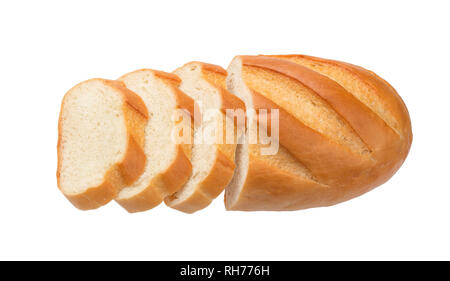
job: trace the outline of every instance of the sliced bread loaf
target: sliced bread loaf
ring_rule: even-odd
[[[140,97],[128,89],[120,82],[101,79],[91,79],[77,85],[67,92],[63,100],[59,119],[58,160],[57,176],[58,186],[63,193],[77,208],[85,210],[98,208],[112,200],[125,185],[130,184],[142,174],[146,162],[146,158],[142,148],[144,139],[144,130],[148,117],[147,109]]]
[[[237,128],[238,120],[226,115],[226,110],[241,110],[244,116],[245,105],[241,100],[226,90],[226,78],[227,72],[219,66],[198,62],[191,62],[174,71],[182,80],[180,89],[194,99],[199,106],[198,111],[201,117],[194,131],[194,144],[192,148],[192,159],[193,173],[181,190],[166,198],[165,202],[168,206],[187,213],[192,213],[208,206],[223,190],[232,178],[235,166],[234,159],[237,137],[242,132],[242,128]],[[232,137],[227,141],[227,130]]]
[[[226,189],[225,198],[226,208],[230,210],[292,210],[331,205],[353,198],[366,192],[389,179],[402,164],[408,153],[412,138],[410,122],[408,112],[402,100],[389,84],[374,74],[360,67],[329,60],[294,55],[274,57],[262,56],[238,56],[232,62],[228,70],[229,74],[227,82],[228,89],[245,101],[247,109],[277,109],[279,113],[279,135],[280,149],[276,155],[261,155],[260,151],[261,145],[245,143],[237,148],[237,156],[238,169],[231,183]],[[249,117],[247,135],[253,132],[258,124],[257,119]]]
[[[123,75],[119,80],[142,98],[148,109],[150,118],[145,129],[145,139],[144,150],[148,159],[142,176],[132,184],[123,189],[116,198],[117,202],[129,212],[135,212],[148,210],[160,204],[165,197],[179,190],[191,175],[192,167],[190,161],[192,141],[192,122],[191,115],[193,115],[194,103],[192,99],[177,88],[181,81],[176,75],[155,70],[143,69]],[[180,128],[189,128],[181,134],[189,134],[187,143],[180,143],[174,138],[174,134]],[[176,116],[180,111],[184,116]]]

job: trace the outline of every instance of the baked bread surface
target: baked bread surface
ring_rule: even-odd
[[[234,59],[228,70],[227,86],[230,91],[244,100],[248,109],[279,109],[279,137],[280,149],[277,155],[261,155],[259,144],[245,144],[238,148],[237,158],[239,169],[225,193],[226,208],[230,210],[292,210],[331,205],[356,197],[385,182],[397,171],[407,156],[412,140],[411,125],[409,115],[405,105],[393,87],[374,73],[357,66],[341,62],[300,55],[286,55],[282,56],[239,56]],[[248,135],[257,125],[257,120],[248,120]]]

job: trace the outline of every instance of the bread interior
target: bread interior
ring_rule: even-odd
[[[95,187],[103,183],[105,175],[109,169],[123,159],[127,145],[127,134],[123,109],[123,99],[121,94],[115,89],[104,84],[102,80],[94,79],[82,83],[76,86],[65,96],[61,113],[61,153],[60,186],[65,194],[70,195],[82,193],[91,187]]]
[[[227,209],[234,205],[237,201],[240,193],[245,183],[248,171],[250,151],[249,150],[249,133],[252,128],[253,120],[254,116],[251,116],[251,112],[247,110],[247,121],[246,126],[247,128],[244,134],[243,133],[236,148],[235,158],[236,168],[232,179],[225,190],[225,205]],[[247,87],[242,79],[242,65],[240,57],[235,57],[227,70],[228,74],[227,79],[227,89],[245,102],[246,109],[252,109],[253,105],[250,91]]]
[[[154,75],[153,71],[149,70],[141,70],[127,74],[119,79],[124,82],[126,86],[140,96],[147,107],[149,114],[149,121],[145,129],[145,139],[144,150],[147,157],[146,165],[143,174],[131,185],[122,189],[117,198],[118,199],[125,199],[133,196],[141,192],[146,188],[150,186],[153,178],[167,169],[174,160],[176,156],[176,145],[171,136],[174,125],[173,116],[176,104],[173,90],[166,82]]]
[[[201,122],[197,120],[194,130],[194,142],[192,148],[192,154],[191,161],[193,170],[191,176],[182,188],[167,199],[166,202],[169,205],[175,205],[187,199],[195,191],[197,186],[209,175],[217,156],[217,146],[214,144],[220,139],[220,127],[222,115],[220,111],[220,94],[217,89],[203,79],[201,65],[193,63],[176,70],[175,74],[179,76],[182,80],[180,87],[182,91],[195,100],[198,106],[197,109],[201,115]]]

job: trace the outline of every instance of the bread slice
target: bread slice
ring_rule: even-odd
[[[181,188],[191,174],[192,168],[190,161],[191,152],[192,120],[194,105],[194,101],[176,87],[182,82],[176,75],[148,69],[142,69],[124,75],[118,79],[142,98],[148,109],[150,118],[145,130],[145,139],[144,150],[148,159],[143,173],[139,179],[122,190],[116,198],[117,202],[129,212],[136,212],[148,210],[160,204],[165,197],[172,194]],[[188,128],[188,132],[181,132],[189,135],[187,143],[178,143],[172,136],[178,128]],[[181,119],[175,116],[177,109],[185,110],[186,116]]]
[[[409,116],[405,106],[393,88],[380,78],[361,68],[326,60],[303,60],[302,63],[294,62],[298,57],[237,56],[231,63],[228,70],[227,86],[230,91],[240,97],[245,102],[247,109],[279,109],[279,135],[280,149],[276,155],[261,155],[260,151],[261,145],[247,142],[237,148],[236,160],[238,168],[232,181],[226,189],[225,202],[227,210],[292,210],[331,205],[350,199],[366,192],[390,178],[404,161],[411,143],[411,130]],[[246,136],[253,134],[259,124],[255,118],[248,118]]]
[[[73,205],[82,210],[95,209],[111,201],[118,193],[123,186],[131,183],[139,177],[144,170],[146,159],[143,149],[144,130],[148,117],[147,110],[143,102],[136,94],[129,90],[120,82],[101,79],[91,79],[77,85],[67,92],[62,102],[59,123],[57,180],[60,189]]]
[[[180,89],[194,99],[199,106],[199,110],[201,123],[194,129],[194,144],[192,148],[192,157],[193,173],[182,189],[165,199],[165,205],[187,213],[192,213],[208,206],[223,190],[232,178],[235,166],[234,159],[237,135],[242,132],[242,128],[235,129],[238,119],[227,122],[226,118],[233,118],[226,116],[226,109],[240,109],[244,113],[245,105],[241,100],[226,90],[226,71],[219,66],[198,62],[190,62],[174,71],[182,80]],[[226,134],[227,130],[233,134],[233,139],[229,144],[226,140]]]

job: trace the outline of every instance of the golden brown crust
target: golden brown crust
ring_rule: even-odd
[[[119,191],[126,185],[137,179],[143,171],[146,162],[146,158],[142,148],[143,142],[145,124],[148,120],[148,116],[147,109],[141,98],[121,85],[110,80],[100,79],[92,79],[81,83],[84,83],[93,80],[98,80],[108,86],[113,88],[123,96],[123,108],[128,135],[127,142],[127,148],[122,160],[111,167],[105,174],[103,183],[95,187],[91,187],[79,194],[64,194],[69,201],[76,207],[83,210],[95,209],[104,205],[116,197]],[[61,190],[60,182],[61,156],[62,150],[61,145],[62,123],[61,117],[65,99],[63,99],[58,126],[58,144],[57,149],[58,153],[57,180],[58,186]]]
[[[165,72],[157,70],[153,70],[151,71],[155,74],[154,75],[160,78],[165,80],[169,83],[176,87],[178,87],[181,82],[181,79],[176,75],[172,73]]]
[[[174,195],[165,199],[165,201],[166,205],[172,208],[185,213],[191,214],[196,212],[197,211],[205,208],[211,204],[212,200],[211,198],[207,196],[203,193],[198,190],[197,190],[191,194],[188,198],[182,201],[177,204],[173,204],[171,201],[172,198],[176,198],[176,195]]]
[[[399,124],[399,126],[401,129],[400,135],[405,138],[405,144],[409,144],[406,148],[406,154],[412,142],[412,136],[411,123],[409,113],[406,106],[404,102],[393,87],[386,81],[374,73],[365,69],[361,67],[341,62],[336,62],[336,64],[341,66],[347,69],[357,75],[361,80],[366,82],[385,102],[386,105],[393,114]]]
[[[159,205],[163,200],[162,196],[158,189],[154,188],[146,188],[141,192],[132,197],[125,199],[120,199],[116,198],[115,201],[130,213],[139,212],[151,209]]]
[[[214,73],[220,74],[226,77],[227,75],[227,71],[223,68],[220,66],[208,63],[200,62],[195,62],[202,65],[202,70],[205,71],[216,72]],[[222,86],[224,86],[223,84]]]
[[[234,173],[235,164],[230,156],[222,152],[219,148],[217,152],[216,158],[208,176],[201,182],[198,189],[200,190],[207,196],[212,200],[219,196],[220,194],[230,181]]]
[[[350,75],[357,79],[373,90],[374,93],[384,101],[384,105],[386,106],[388,111],[394,115],[396,121],[400,123],[401,132],[401,136],[410,139],[412,138],[410,118],[406,105],[393,87],[386,81],[373,72],[352,64],[344,62],[303,55],[273,55],[273,57],[284,59],[289,59],[297,57],[315,62],[332,65],[340,68],[346,71]]]
[[[171,165],[163,172],[155,176],[144,190],[131,197],[122,199],[116,199],[117,202],[129,212],[142,212],[153,208],[160,204],[166,196],[168,196],[179,190],[189,177],[192,170],[190,160],[186,155],[182,147],[178,145],[177,150],[177,154]]]
[[[371,150],[382,148],[394,141],[398,140],[398,135],[377,115],[340,85],[334,81],[318,73],[303,66],[287,61],[281,61],[277,59],[256,57],[243,57],[244,63],[248,65],[263,67],[283,74],[297,80],[310,89],[328,103],[337,113],[343,117],[369,147]]]
[[[170,195],[174,193],[179,190],[182,186],[188,179],[191,174],[192,170],[192,166],[190,160],[181,146],[178,146],[177,154],[175,160],[169,168],[163,173],[162,173],[157,177],[155,177],[154,185],[158,187],[163,195],[163,197]]]
[[[248,172],[244,183],[242,189],[234,203],[225,203],[227,210],[254,211],[278,211],[295,210],[328,205],[333,201],[333,197],[332,190],[326,186],[305,178],[303,178],[278,168],[266,162],[260,157],[250,154]],[[227,190],[225,196],[225,201],[229,200],[229,195]]]
[[[130,106],[138,113],[142,115],[146,119],[148,119],[148,112],[147,108],[141,98],[136,94],[127,88],[126,88],[125,84],[121,81],[111,80],[104,80],[106,84],[116,88],[120,89],[125,99],[126,103]]]
[[[88,188],[85,192],[73,195],[64,194],[67,199],[76,207],[81,210],[86,210],[95,209],[100,207],[110,202],[114,198],[116,197],[120,189],[126,185],[124,181],[118,164],[116,164],[109,169],[104,178],[104,182],[98,186],[94,187]]]
[[[145,114],[140,111],[136,111],[136,102],[134,102],[132,106],[129,102],[125,103],[123,107],[126,125],[131,130],[128,130],[128,147],[123,161],[119,165],[119,169],[123,177],[125,185],[128,185],[134,182],[144,172],[146,161],[146,157],[143,149],[145,142],[145,129],[148,119],[148,114],[147,109],[139,96],[127,89],[125,92],[127,97],[127,101],[130,101],[130,96],[134,99],[140,98],[141,103],[138,107],[145,107]]]
[[[358,177],[368,169],[372,160],[366,156],[359,155],[347,148],[340,145],[307,126],[273,102],[255,91],[252,91],[253,95],[253,103],[256,109],[279,109],[279,139],[281,144],[290,151],[291,154],[305,164],[316,178],[329,185],[337,185],[353,183],[358,183]],[[268,125],[270,130],[270,121]]]
[[[295,55],[287,56],[240,56],[242,65],[267,69],[288,77],[305,86],[337,113],[354,131],[369,149],[366,153],[359,153],[337,143],[332,139],[307,126],[267,97],[250,88],[254,109],[266,109],[275,108],[279,109],[279,134],[280,144],[284,147],[307,168],[318,182],[316,184],[327,186],[326,191],[302,182],[306,179],[296,176],[280,175],[279,169],[266,163],[256,155],[251,155],[247,176],[239,198],[233,206],[226,205],[228,209],[239,210],[275,210],[298,209],[336,204],[364,193],[388,180],[402,164],[409,150],[412,135],[408,112],[402,100],[389,84],[371,72],[359,67],[344,63],[315,58],[322,63],[329,63],[344,68],[349,74],[369,86],[382,99],[383,104],[399,124],[400,135],[376,113],[335,81],[315,71],[287,59]],[[294,185],[299,190],[293,190],[289,185]],[[307,203],[301,200],[308,198]]]
[[[195,112],[194,110],[196,106],[196,104],[192,98],[187,95],[179,89],[174,87],[175,96],[177,101],[177,108],[187,110],[187,111],[190,115],[192,119],[192,122],[196,121],[197,119],[194,120],[194,116]]]
[[[362,113],[355,114],[355,117],[360,119],[362,128],[358,128],[356,122],[350,122],[364,141],[370,145],[372,150],[372,157],[378,160],[378,163],[385,163],[377,165],[378,175],[372,179],[372,185],[376,186],[383,183],[391,177],[398,169],[405,159],[409,151],[412,141],[412,135],[411,124],[409,114],[405,104],[394,88],[386,81],[374,73],[359,66],[343,62],[302,55],[276,55],[271,57],[291,60],[296,58],[300,58],[306,60],[316,63],[334,66],[344,71],[354,79],[371,89],[372,93],[380,98],[386,110],[393,116],[399,130],[398,132],[384,122],[377,121],[376,119],[382,120],[376,113],[366,107],[369,110]],[[366,120],[368,115],[373,115],[372,120]],[[361,109],[364,105],[361,102]],[[351,119],[347,117],[348,122]]]
[[[176,195],[167,198],[166,203],[173,208],[188,213],[193,213],[208,206],[223,190],[229,183],[234,173],[235,164],[231,159],[219,150],[217,150],[216,158],[208,176],[201,182],[197,186],[192,194],[186,199],[175,204],[171,204],[171,200],[175,199]]]
[[[138,143],[132,135],[133,134],[129,134],[128,139],[128,148],[125,155],[124,160],[118,164],[118,168],[121,173],[122,177],[123,177],[124,185],[129,185],[133,183],[143,173],[145,166],[146,161],[146,157],[143,148]]]

